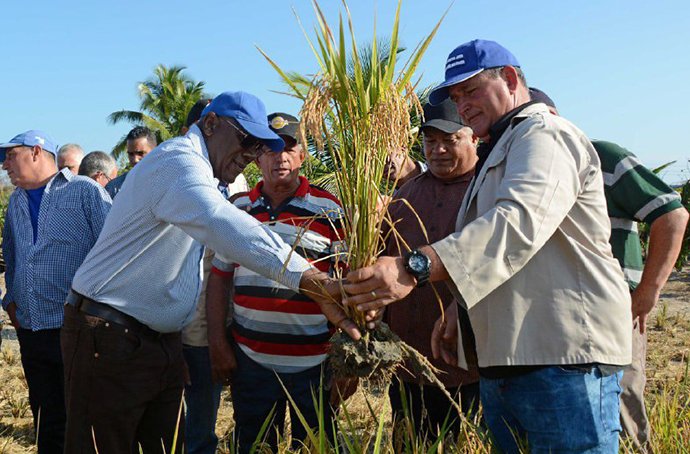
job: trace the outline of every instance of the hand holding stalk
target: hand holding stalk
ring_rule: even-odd
[[[300,292],[318,303],[324,315],[333,325],[347,333],[354,340],[360,340],[361,334],[355,322],[349,318],[340,303],[342,297],[340,282],[331,278],[326,274],[315,269],[311,269],[303,273],[300,283]]]
[[[374,265],[351,271],[347,276],[347,282],[344,286],[346,292],[351,295],[344,300],[347,305],[356,307],[358,311],[367,311],[379,309],[405,297],[413,290],[416,284],[414,277],[405,270],[402,257],[388,257],[384,256],[379,258]]]

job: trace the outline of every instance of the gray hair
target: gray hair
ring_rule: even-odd
[[[57,157],[60,157],[73,151],[78,152],[76,153],[80,154],[82,158],[84,155],[84,151],[81,146],[75,143],[69,143],[60,147],[57,154]]]
[[[494,78],[500,78],[505,79],[502,71],[504,67],[497,67],[493,68],[489,68],[481,72],[487,77]],[[520,67],[515,66],[515,68],[518,78],[522,83],[526,87],[528,87],[526,77]]]
[[[79,168],[79,175],[90,177],[92,177],[99,171],[108,177],[117,167],[116,162],[112,156],[102,151],[92,151],[84,157]]]

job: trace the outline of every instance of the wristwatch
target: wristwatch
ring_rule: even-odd
[[[416,249],[407,253],[404,257],[404,264],[406,271],[414,277],[417,282],[416,287],[423,287],[430,279],[431,259],[426,255]]]

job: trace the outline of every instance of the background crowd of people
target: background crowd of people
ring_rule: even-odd
[[[416,162],[406,153],[391,152],[386,178],[398,183],[389,211],[398,235],[385,235],[382,255],[373,266],[349,271],[341,258],[348,245],[342,223],[347,210],[333,193],[312,184],[299,172],[307,157],[297,116],[280,112],[268,114],[259,98],[238,90],[200,101],[189,113],[185,134],[158,145],[153,131],[138,125],[126,136],[128,171],[120,174],[113,156],[97,150],[87,154],[74,142],[60,147],[45,131],[29,130],[0,145],[0,158],[15,189],[10,200],[3,233],[3,253],[7,266],[4,305],[18,336],[40,453],[171,452],[214,453],[218,441],[214,432],[222,385],[231,386],[238,451],[247,453],[269,420],[266,443],[275,449],[289,407],[294,443],[306,437],[306,427],[296,423],[298,411],[307,426],[317,427],[320,414],[330,420],[358,383],[331,377],[327,361],[329,338],[338,328],[358,340],[362,330],[344,314],[342,303],[365,311],[369,322],[384,320],[397,335],[445,372],[440,379],[468,417],[482,405],[484,423],[503,452],[517,452],[519,439],[527,439],[532,452],[617,452],[621,430],[645,451],[650,436],[644,404],[645,323],[678,256],[688,216],[677,193],[617,144],[589,138],[560,114],[550,96],[530,86],[517,58],[497,42],[476,40],[459,45],[447,58],[444,82],[431,92],[420,128],[424,160]],[[444,394],[408,369],[400,371],[388,390],[395,419],[409,413],[419,431],[437,434],[441,425],[458,434],[462,420]],[[636,222],[650,225],[649,251],[643,264]],[[262,180],[250,189],[241,172],[251,162],[258,164]],[[315,409],[313,392],[326,389],[329,405]],[[186,418],[180,418],[182,396],[186,401]]]

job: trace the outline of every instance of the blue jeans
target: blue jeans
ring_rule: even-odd
[[[552,366],[519,376],[505,379],[480,379],[480,391],[485,420],[498,447],[505,453],[519,453],[517,440],[527,441],[531,453],[605,453],[616,454],[618,450],[618,438],[621,427],[619,421],[619,396],[621,392],[620,382],[623,371],[604,377],[597,366],[587,370],[564,369],[558,366]]]
[[[292,433],[293,447],[297,447],[306,437],[306,432],[293,407],[288,401],[283,385],[311,428],[318,428],[318,417],[312,396],[316,396],[318,402],[322,373],[322,366],[317,366],[301,372],[276,374],[274,371],[261,366],[246,355],[239,347],[235,346],[237,368],[233,375],[231,386],[235,424],[235,441],[239,446],[239,453],[249,453],[253,444],[260,432],[272,409],[274,409],[273,420],[264,436],[265,441],[276,453],[277,443],[276,431],[282,435],[286,409],[289,404]],[[329,394],[323,390],[325,427],[327,439],[332,438],[332,410],[328,402]],[[323,383],[328,383],[326,375]]]
[[[187,408],[186,419],[186,444],[189,454],[215,454],[218,440],[215,432],[215,428],[221,393],[222,385],[213,382],[211,376],[211,368],[208,347],[197,347],[184,345],[183,352],[190,376],[191,385],[185,385],[185,397]]]

